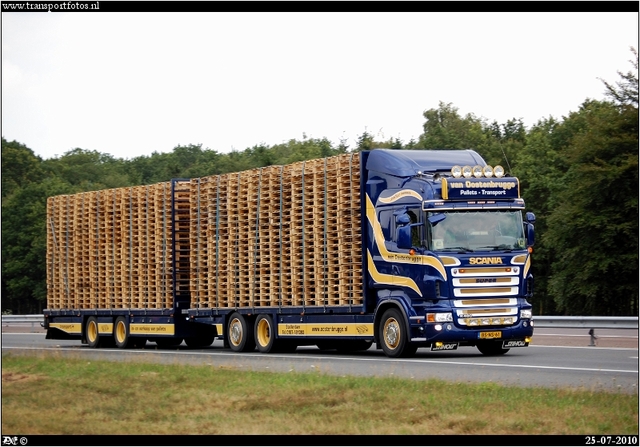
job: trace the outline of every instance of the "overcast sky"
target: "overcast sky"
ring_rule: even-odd
[[[270,146],[294,139],[326,137],[337,145],[342,138],[352,148],[365,130],[381,141],[397,137],[406,142],[421,135],[424,111],[438,107],[440,102],[452,103],[463,116],[470,113],[489,122],[521,118],[528,128],[549,115],[559,119],[578,109],[586,99],[605,99],[602,78],[612,83],[620,79],[617,73],[632,70],[630,46],[638,47],[638,13],[500,13],[373,12],[369,13],[187,13],[2,13],[2,137],[22,143],[44,158],[59,156],[76,147],[126,158],[171,151],[177,145],[199,144],[222,153],[263,144]]]

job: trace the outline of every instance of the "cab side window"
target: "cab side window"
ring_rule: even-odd
[[[412,235],[412,245],[415,247],[419,247],[424,244],[422,244],[422,236],[423,226],[413,226],[411,231]],[[421,216],[420,209],[416,208],[414,209],[410,208],[407,213],[410,216],[412,224],[421,222],[418,216]]]
[[[379,220],[382,230],[385,241],[395,241],[395,221],[393,218],[393,210],[384,210],[379,213]]]

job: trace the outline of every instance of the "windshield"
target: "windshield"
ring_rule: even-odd
[[[429,246],[432,251],[480,251],[525,249],[525,241],[521,211],[496,211],[448,211],[440,213],[428,213],[427,217],[431,223],[429,227]]]

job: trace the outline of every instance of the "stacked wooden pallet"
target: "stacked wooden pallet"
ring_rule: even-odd
[[[359,156],[347,154],[334,157],[296,163],[284,166],[274,166],[237,173],[191,179],[191,208],[190,252],[191,307],[212,308],[278,306],[322,306],[357,305],[362,303],[362,265]]]
[[[173,306],[172,283],[172,266],[171,183],[160,183],[153,185],[112,189],[52,197],[48,199],[47,214],[47,307],[51,309],[165,308]]]
[[[362,303],[362,265],[359,156],[347,155],[201,178],[51,197],[47,209],[47,308],[52,309],[108,309],[112,308],[153,309],[173,308],[174,300],[191,301],[191,307],[223,308],[277,306],[319,306],[358,305]]]

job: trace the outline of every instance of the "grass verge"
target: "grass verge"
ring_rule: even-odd
[[[456,434],[486,435],[638,434],[638,396],[616,393],[511,387],[494,384],[454,384],[438,380],[416,380],[393,378],[338,377],[319,373],[274,373],[242,371],[203,366],[91,361],[36,355],[30,356],[2,354],[2,433],[94,435],[109,434],[200,434],[229,435],[240,434],[287,435],[306,434],[329,435],[343,434],[364,435],[433,435]]]

